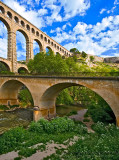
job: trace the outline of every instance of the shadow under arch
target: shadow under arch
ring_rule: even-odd
[[[10,71],[10,68],[8,64],[2,61],[0,61],[0,63],[4,65],[6,69],[3,71]]]
[[[31,92],[29,88],[22,82],[17,80],[8,80],[2,84],[0,90],[0,104],[5,105],[17,105],[19,104],[18,97],[19,92],[21,88],[25,86],[27,88],[31,95],[33,102],[34,103],[33,97]]]
[[[45,106],[47,109],[54,108],[55,112],[56,115],[56,99],[59,93],[63,90],[70,87],[75,86],[83,86],[91,90],[101,97],[110,107],[112,110],[115,116],[115,120],[116,118],[116,116],[115,111],[113,107],[109,101],[104,97],[106,96],[104,96],[99,92],[93,88],[88,87],[88,85],[84,85],[83,83],[83,85],[79,83],[75,83],[66,82],[62,83],[59,83],[52,86],[47,89],[44,93],[41,98],[41,102],[40,106]]]
[[[11,31],[10,25],[9,24],[5,19],[0,16],[0,21],[2,21],[5,25],[7,29],[8,32]]]

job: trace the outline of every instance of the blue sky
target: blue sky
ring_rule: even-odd
[[[59,43],[69,50],[72,48],[77,48],[81,51],[84,51],[89,54],[96,55],[103,57],[114,56],[119,56],[119,0],[1,0],[21,15],[47,34]],[[0,23],[0,47],[0,57],[6,57],[6,53],[7,35],[7,31],[2,23]],[[25,59],[25,40],[22,34],[17,32],[17,48],[18,60]],[[38,45],[34,42],[34,54],[38,53]]]

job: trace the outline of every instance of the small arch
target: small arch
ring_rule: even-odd
[[[32,30],[31,30],[34,35],[35,33],[35,29],[33,27]]]
[[[47,43],[47,38],[45,37],[44,38],[44,39]]]
[[[53,42],[51,42],[52,47],[53,46]]]
[[[58,51],[59,50],[59,46],[57,46]]]
[[[7,14],[8,18],[12,19],[12,13],[8,11]]]
[[[21,66],[18,70],[19,75],[20,74],[24,74],[29,72],[28,71],[26,68],[22,67]]]
[[[30,27],[27,23],[26,28],[29,32],[30,31]]]
[[[0,8],[0,13],[5,14],[5,10],[1,5]]]
[[[39,32],[37,30],[36,35],[37,36],[39,36]]]
[[[62,51],[61,47],[60,46],[60,51]]]
[[[55,49],[56,48],[56,44],[54,44]]]
[[[25,27],[25,25],[24,21],[21,20],[21,26],[24,27]]]
[[[15,15],[14,20],[16,23],[19,23],[19,18],[16,16]]]
[[[48,38],[48,42],[50,45],[50,40]]]
[[[40,37],[41,35],[41,39],[43,39],[43,35],[41,33]]]
[[[63,54],[64,52],[64,50],[62,49]]]
[[[10,68],[8,64],[2,61],[0,61],[0,72],[5,71],[10,71]]]

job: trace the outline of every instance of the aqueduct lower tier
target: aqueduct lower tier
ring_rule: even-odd
[[[15,105],[19,103],[18,100],[18,92],[21,87],[21,86],[25,85],[29,90],[32,96],[34,102],[34,106],[36,106],[38,110],[34,111],[34,120],[38,120],[42,117],[43,117],[47,118],[48,116],[52,117],[55,116],[56,112],[55,101],[56,103],[56,98],[59,93],[59,92],[68,87],[81,85],[86,87],[92,90],[102,97],[109,105],[112,109],[115,115],[117,122],[118,127],[119,125],[119,77],[68,77],[51,77],[43,76],[45,77],[37,76],[1,76],[0,79],[0,104],[2,104],[7,105],[8,103],[12,105]]]
[[[17,72],[17,62],[16,43],[16,33],[17,31],[21,32],[24,36],[26,40],[26,62],[30,61],[29,60],[29,59],[33,59],[34,56],[33,51],[33,41],[35,41],[38,43],[40,50],[45,52],[46,50],[46,48],[51,49],[54,53],[58,53],[65,56],[70,56],[71,54],[68,50],[59,44],[47,35],[32,24],[24,18],[17,13],[2,2],[0,0],[0,21],[2,21],[5,25],[7,27],[8,35],[8,44],[7,48],[8,48],[7,54],[7,58],[11,63],[11,67],[10,67],[12,72]]]

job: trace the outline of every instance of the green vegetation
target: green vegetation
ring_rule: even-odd
[[[93,62],[95,58],[93,57],[95,56],[90,56],[90,61]]]
[[[19,94],[18,98],[20,102],[20,106],[24,107],[33,106],[34,104],[33,105],[33,100],[31,94],[27,88],[23,87],[22,88],[19,92]]]
[[[18,127],[10,130],[4,133],[0,138],[0,155],[14,150],[18,151],[19,157],[14,158],[17,159],[21,159],[25,157],[29,157],[33,154],[37,152],[38,150],[43,151],[45,151],[47,143],[52,143],[52,142],[66,145],[67,147],[66,149],[60,148],[61,149],[56,148],[56,153],[43,159],[45,160],[50,159],[52,160],[57,159],[62,160],[60,159],[69,160],[71,159],[76,160],[80,160],[91,159],[95,160],[99,159],[101,160],[105,160],[105,156],[106,156],[106,160],[113,160],[111,159],[118,160],[119,158],[118,150],[119,146],[119,130],[114,124],[104,125],[103,123],[99,122],[93,125],[92,128],[95,132],[90,134],[84,124],[76,123],[72,120],[65,117],[64,118],[60,118],[54,119],[50,122],[44,119],[42,119],[36,123],[34,122],[31,123],[29,129],[26,130],[22,128]],[[70,141],[71,143],[74,136],[78,139],[72,142],[74,142],[70,147],[69,143]]]

